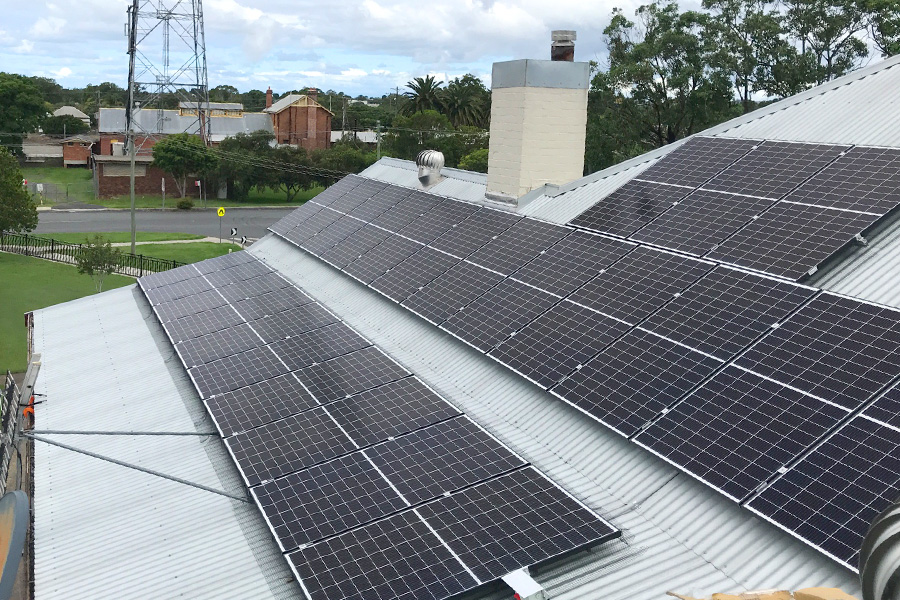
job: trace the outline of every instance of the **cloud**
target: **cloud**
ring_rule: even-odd
[[[67,67],[63,67],[58,70],[53,72],[52,71],[53,76],[58,79],[66,78],[72,75],[72,70]]]
[[[34,48],[34,43],[26,39],[22,39],[20,44],[12,49],[13,52],[19,54],[31,54]]]
[[[41,17],[33,24],[29,31],[30,35],[37,38],[52,38],[58,36],[65,28],[67,21],[57,17]]]

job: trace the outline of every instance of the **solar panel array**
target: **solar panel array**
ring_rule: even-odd
[[[553,483],[320,304],[249,254],[239,253],[139,279],[139,283],[204,402],[248,488],[307,594],[312,598],[404,598],[413,592],[421,597],[444,598],[496,580],[508,572],[547,561],[619,536],[619,531]],[[366,199],[322,197],[331,207],[376,218],[404,200],[395,189],[352,180],[330,189],[376,196],[377,207],[368,207]],[[320,234],[291,216],[275,230],[303,228],[305,248],[325,252],[332,246],[312,243]],[[470,523],[480,523],[497,533],[491,539],[462,535]],[[319,221],[325,232],[349,216]],[[497,225],[487,222],[483,231],[497,232]],[[495,546],[500,535],[509,539],[504,547]],[[388,556],[405,562],[382,562]],[[536,546],[523,553],[519,546]]]
[[[698,138],[646,171],[644,190],[706,186],[699,193],[682,195],[683,212],[656,211],[656,200],[623,200],[599,221],[638,224],[629,239],[595,233],[417,192],[365,225],[381,232],[383,243],[371,247],[355,261],[364,265],[401,246],[410,248],[376,279],[358,275],[363,270],[329,261],[327,255],[306,250],[473,347],[687,473],[853,567],[855,555],[832,552],[804,528],[814,515],[803,515],[794,498],[804,493],[799,488],[764,503],[787,476],[805,469],[811,457],[864,408],[885,427],[897,427],[899,419],[889,417],[900,395],[880,397],[900,377],[900,311],[876,306],[703,257],[776,209],[813,206],[793,199],[820,174],[842,167],[843,160],[878,162],[870,171],[887,181],[894,155],[832,147]],[[889,185],[859,183],[854,206],[825,207],[854,219],[851,208],[885,208]],[[828,249],[813,242],[785,253],[795,265]],[[651,230],[681,245],[679,254],[647,244]],[[827,536],[843,536],[842,527],[862,536],[869,521],[854,520],[827,531]],[[702,229],[680,236],[676,218],[662,226],[668,214],[682,216]],[[884,506],[883,497],[851,488],[868,510]],[[315,199],[294,213],[317,215]],[[883,476],[895,496],[900,492],[900,483]],[[805,501],[809,512],[828,504]],[[723,200],[710,220],[703,213]],[[289,230],[280,236],[302,247]],[[476,224],[473,232],[460,231],[467,222]],[[621,212],[634,209],[640,213],[633,218]],[[750,212],[765,207],[757,220]],[[835,494],[833,503],[848,503]]]

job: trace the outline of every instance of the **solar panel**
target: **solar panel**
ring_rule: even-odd
[[[320,211],[324,210],[324,206],[317,203],[314,200],[306,202],[283,218],[268,228],[271,231],[281,236],[283,236]]]
[[[407,377],[329,404],[328,410],[347,432],[361,447],[370,445],[455,416],[461,413],[433,392],[415,377]]]
[[[527,464],[466,417],[460,417],[439,423],[372,447],[365,452],[410,504],[415,505],[497,476]]]
[[[355,188],[339,198],[329,205],[329,208],[339,211],[346,214],[367,201],[372,197],[385,188],[387,184],[370,180],[366,180]]]
[[[226,437],[300,412],[316,406],[317,402],[292,373],[288,373],[206,399],[206,404],[211,416],[216,423],[222,435]]]
[[[552,387],[579,365],[583,364],[609,344],[626,333],[630,326],[568,301],[563,301],[545,312],[489,353],[492,357],[545,388]]]
[[[395,205],[406,198],[412,193],[409,189],[396,186],[390,186],[380,192],[349,212],[347,213],[365,222],[370,222]]]
[[[314,197],[312,201],[323,206],[328,206],[333,203],[347,193],[366,181],[365,178],[350,174],[336,182]]]
[[[545,292],[511,279],[505,279],[445,321],[441,327],[469,343],[483,352],[487,352],[521,328],[556,304],[560,299]]]
[[[812,289],[755,275],[724,267],[717,267],[647,319],[643,326],[653,331],[727,361],[764,332],[784,319],[814,293]]]
[[[302,221],[294,228],[283,234],[282,237],[298,245],[302,244],[342,217],[342,213],[326,208],[309,216]]]
[[[473,214],[482,209],[478,206],[448,199],[444,200],[430,208],[399,231],[402,235],[424,244],[429,244],[438,237]]]
[[[198,277],[202,274],[191,264],[164,271],[143,276],[138,281],[142,289],[147,290]]]
[[[691,190],[687,188],[636,180],[632,179],[576,217],[570,224],[575,226],[625,237],[629,236],[664,212],[687,195]]]
[[[185,366],[189,368],[211,362],[224,357],[251,349],[264,344],[247,323],[238,325],[179,343],[175,347]]]
[[[822,205],[835,208],[885,214],[900,203],[900,150],[885,148],[861,147],[857,146],[851,149],[785,198],[797,202]]]
[[[900,314],[895,310],[865,303],[825,292],[819,295],[779,327],[764,337],[737,360],[736,364],[796,387],[852,410],[856,408],[893,380],[900,371]]]
[[[575,231],[554,246],[542,252],[532,261],[514,273],[512,277],[534,286],[565,297],[636,247],[631,244],[581,231]]]
[[[726,168],[761,142],[752,140],[720,137],[693,137],[678,148],[666,155],[649,168],[642,172],[638,177],[650,181],[697,187]]]
[[[721,365],[719,361],[636,328],[614,343],[554,388],[552,392],[583,410],[626,437],[634,435],[649,421],[700,383]]]
[[[383,274],[407,258],[422,247],[420,244],[396,235],[387,238],[379,245],[374,247],[346,267],[344,271],[362,282],[367,284]]]
[[[422,192],[415,191],[408,197],[372,220],[371,224],[395,233],[400,231],[421,216],[428,213],[437,205],[442,202],[440,197]]]
[[[287,309],[305,305],[315,301],[295,287],[285,287],[274,291],[234,303],[232,306],[247,320],[255,320],[270,314],[275,314]]]
[[[163,324],[163,326],[173,343],[177,343],[228,328],[245,321],[231,306],[222,306],[206,311],[186,316]]]
[[[703,186],[707,189],[778,199],[820,170],[846,150],[846,146],[766,141],[756,149],[750,152]]]
[[[793,279],[801,278],[875,222],[876,216],[785,202],[779,202],[760,216],[709,253],[708,257]]]
[[[252,492],[284,552],[348,530],[406,508],[406,504],[361,452],[354,453],[320,464],[254,488]]]
[[[153,308],[161,322],[164,323],[190,315],[199,313],[226,305],[227,301],[215,289],[155,305]]]
[[[273,272],[268,274],[244,281],[225,286],[217,289],[229,302],[235,303],[266,294],[292,286],[292,284],[281,276]]]
[[[714,248],[764,210],[773,204],[773,200],[705,190],[695,191],[656,219],[635,233],[630,239],[649,243],[700,256]]]
[[[320,258],[337,268],[342,269],[381,243],[392,234],[385,230],[369,225],[365,226],[351,234],[344,241],[321,254]]]
[[[429,284],[402,302],[402,305],[431,322],[439,324],[465,306],[502,281],[502,276],[466,262],[461,262],[447,271]]]
[[[200,277],[173,283],[162,287],[146,290],[144,292],[151,304],[156,305],[177,300],[184,297],[210,290],[213,286],[208,283],[204,278]]]
[[[327,227],[315,236],[300,244],[302,248],[315,255],[320,256],[324,253],[342,242],[348,237],[364,226],[363,222],[352,217],[344,216]]]
[[[633,324],[639,322],[693,283],[712,268],[710,264],[644,247],[639,247],[573,293],[569,299]]]
[[[357,448],[329,416],[322,406],[227,437],[225,441],[249,487],[274,479],[352,451]]]
[[[262,318],[251,323],[253,328],[266,343],[270,343],[305,333],[336,322],[339,319],[318,303],[311,303],[302,306],[288,309]]]
[[[637,437],[636,441],[677,465],[735,500],[740,501],[796,458],[849,413],[844,410],[793,390],[749,372],[733,367],[727,367],[673,408]]]
[[[897,431],[858,416],[748,503],[750,509],[804,540],[852,569],[858,568],[859,552],[863,538],[875,517],[892,504],[900,493],[900,438]]]
[[[444,251],[461,258],[465,258],[508,229],[523,218],[510,213],[485,208],[470,215],[463,221],[453,226],[429,244],[433,248]]]
[[[306,368],[298,372],[298,376],[317,399],[322,403],[331,402],[409,376],[409,372],[386,356],[383,352],[374,347],[368,347]]]
[[[459,263],[460,259],[426,246],[422,246],[413,254],[373,281],[370,286],[397,302],[401,302],[455,265]]]
[[[239,388],[286,373],[289,369],[279,360],[267,346],[257,348],[189,369],[188,372],[196,386],[201,398],[205,398]]]
[[[214,287],[218,288],[264,275],[273,270],[266,266],[260,261],[252,261],[225,269],[216,271],[205,275],[208,282]]]
[[[301,368],[367,347],[370,343],[343,322],[338,322],[276,342],[271,345],[272,350],[293,370]]]
[[[304,548],[288,555],[288,559],[311,600],[367,600],[372,598],[425,599],[444,600],[476,587],[478,583],[414,511],[407,511]]]
[[[462,491],[416,509],[481,581],[495,580],[517,569],[547,561],[578,549],[589,547],[620,535],[617,531],[532,468],[525,468]]]
[[[900,429],[900,388],[896,385],[881,396],[870,406],[863,413],[864,415]]]
[[[469,261],[508,276],[574,231],[564,227],[527,218],[519,221],[468,257]]]
[[[193,264],[193,267],[203,274],[210,273],[222,269],[226,269],[241,264],[257,261],[258,259],[248,252],[239,251],[233,252],[213,258],[204,260]]]

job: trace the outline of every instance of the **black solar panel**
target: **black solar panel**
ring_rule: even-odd
[[[444,251],[461,258],[465,258],[507,230],[523,218],[510,213],[489,209],[482,209],[470,215],[463,221],[453,226],[429,244],[433,248]]]
[[[441,327],[469,343],[483,352],[487,352],[521,328],[556,304],[560,299],[545,292],[511,279],[505,279],[474,301],[446,320]]]
[[[361,349],[370,345],[368,341],[342,322],[338,322],[273,343],[271,348],[288,366],[292,371],[298,369]]]
[[[372,197],[387,187],[387,184],[371,180],[367,180],[330,204],[328,207],[346,214],[368,201]]]
[[[602,269],[606,268],[636,247],[634,245],[581,231],[574,231],[556,245],[541,253],[532,261],[514,273],[511,277],[558,295],[566,296],[598,274]]]
[[[258,277],[272,271],[273,270],[266,266],[260,261],[248,262],[225,269],[215,271],[204,276],[211,285],[217,288]]]
[[[370,286],[397,302],[401,302],[455,265],[459,263],[460,259],[426,246],[422,246],[413,254],[392,268],[383,275],[371,282]]]
[[[175,347],[184,364],[188,368],[212,362],[218,359],[245,351],[264,344],[246,323],[180,342]]]
[[[633,324],[643,319],[678,294],[711,269],[714,265],[643,247],[639,247],[573,293],[569,299]]]
[[[184,297],[198,294],[213,288],[203,277],[199,277],[176,282],[162,287],[146,290],[144,292],[151,304],[156,305],[177,300]]]
[[[396,235],[387,238],[379,245],[374,247],[344,269],[346,273],[351,275],[360,281],[367,284],[383,274],[410,256],[422,247],[420,244]]]
[[[414,511],[408,511],[304,548],[287,556],[311,600],[369,600],[374,598],[425,599],[444,600],[476,587],[478,583]]]
[[[649,421],[700,383],[722,364],[718,361],[648,333],[640,329],[635,329],[617,341],[554,388],[552,392],[580,408],[626,437],[634,435]]]
[[[782,320],[814,293],[813,289],[774,280],[724,267],[717,267],[647,319],[643,326],[656,332],[728,361],[761,334]]]
[[[366,453],[409,503],[414,505],[489,479],[525,465],[524,461],[465,417],[458,417],[411,433],[368,449]]]
[[[206,399],[207,408],[223,436],[228,436],[273,421],[292,415],[316,406],[315,400],[291,372],[282,375]]]
[[[442,202],[440,197],[422,192],[413,192],[410,196],[372,220],[371,224],[395,233],[400,231],[421,216],[428,213],[437,205]]]
[[[347,193],[366,181],[367,179],[351,174],[336,182],[314,197],[311,201],[324,206],[328,206]]]
[[[700,256],[711,250],[768,207],[773,204],[773,200],[705,190],[696,191],[633,235],[632,239]]]
[[[561,240],[573,230],[560,226],[531,219],[522,219],[470,256],[468,260],[505,275],[509,275],[540,255],[554,244]]]
[[[163,326],[173,343],[177,343],[228,328],[245,321],[231,306],[222,306],[210,310],[186,316],[163,324]]]
[[[900,428],[900,388],[896,384],[880,397],[862,413],[867,416],[881,421],[895,427]]]
[[[323,206],[313,201],[306,202],[283,218],[268,227],[269,230],[281,236],[283,236],[296,227],[302,222],[325,208]]]
[[[300,244],[302,248],[315,255],[320,256],[333,247],[341,243],[348,237],[360,229],[364,226],[364,222],[349,216],[344,216],[325,228],[320,233]]]
[[[839,156],[847,147],[819,144],[812,144],[766,141],[756,149],[750,152],[703,186],[703,188],[776,199],[781,197]]]
[[[253,328],[263,339],[267,343],[273,342],[305,333],[336,322],[337,318],[320,304],[316,303],[311,303],[302,306],[293,308],[267,316],[250,323]]]
[[[383,352],[374,347],[368,347],[306,368],[298,372],[298,375],[315,397],[322,403],[331,402],[409,376],[409,372],[386,356]]]
[[[321,254],[319,257],[337,268],[342,269],[376,246],[382,243],[391,233],[385,230],[369,225],[365,226],[351,234],[341,243]]]
[[[190,315],[196,314],[226,305],[228,302],[215,290],[208,290],[208,291],[181,298],[171,301],[158,304],[153,308],[161,322],[164,323]]]
[[[355,450],[355,445],[329,416],[322,406],[225,438],[225,442],[233,456],[248,485],[252,487],[268,480],[277,478]]]
[[[342,217],[342,213],[325,208],[310,215],[302,221],[294,228],[282,234],[282,237],[298,245],[305,242]]]
[[[858,416],[749,503],[748,507],[853,569],[858,568],[859,550],[864,536],[876,516],[891,505],[900,494],[900,437],[896,430],[880,425]]]
[[[366,458],[363,453],[356,452],[270,482],[253,489],[253,494],[271,526],[283,551],[290,551],[301,545],[314,542],[388,515],[408,506]]]
[[[550,388],[580,365],[586,362],[610,343],[627,332],[630,327],[620,322],[568,301],[563,301],[550,309],[490,352],[491,356],[543,387]]]
[[[792,279],[800,278],[848,243],[877,220],[874,216],[786,202],[779,202],[708,254],[710,258],[751,268]]]
[[[492,581],[522,567],[537,564],[578,549],[588,547],[618,536],[618,532],[531,468],[525,468],[419,507],[419,512],[481,581]]]
[[[295,287],[285,287],[268,293],[234,303],[232,306],[247,320],[254,320],[292,308],[305,305],[315,301]]]
[[[438,396],[415,377],[407,377],[329,404],[328,410],[347,432],[361,447],[370,445],[413,430],[433,424],[460,414],[458,410]]]
[[[249,262],[253,262],[258,260],[252,254],[242,251],[228,253],[221,256],[205,260],[192,264],[200,272],[206,274],[217,270],[230,268],[230,267]]]
[[[403,301],[402,305],[430,321],[439,324],[502,281],[503,277],[467,262],[462,262],[447,271],[422,289]]]
[[[286,373],[289,369],[280,361],[268,347],[260,347],[237,354],[197,367],[189,369],[189,373],[197,388],[201,398],[208,398],[214,395],[236,389]]]
[[[379,192],[374,196],[354,209],[347,213],[367,223],[375,219],[383,213],[397,204],[406,198],[412,193],[409,189],[396,186],[391,186]]]
[[[752,140],[718,137],[694,137],[641,173],[638,177],[651,181],[697,187],[726,168],[761,142]]]
[[[627,237],[668,209],[674,202],[678,202],[692,190],[686,188],[636,180],[632,179],[576,217],[571,223],[572,225],[601,232]]]
[[[236,303],[249,298],[252,298],[291,286],[290,282],[274,272],[244,281],[225,286],[217,289],[229,302]]]
[[[847,415],[847,411],[737,368],[727,367],[668,412],[635,439],[642,444],[739,502],[798,456]]]
[[[783,324],[763,338],[735,362],[740,365],[853,410],[894,379],[900,370],[900,314],[896,311],[823,292]]]
[[[835,208],[885,214],[900,203],[900,150],[886,148],[854,147],[811,179],[785,198],[792,201],[828,206]]]
[[[481,210],[479,206],[449,199],[444,200],[430,208],[398,232],[403,235],[424,244],[428,244],[441,235],[473,214]]]
[[[168,270],[143,276],[138,281],[143,290],[147,290],[202,276],[201,273],[195,268],[193,264],[190,264]]]

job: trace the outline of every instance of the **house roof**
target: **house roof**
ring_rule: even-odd
[[[175,134],[185,132],[195,134],[199,134],[199,125],[197,116],[181,115],[177,110],[167,110],[159,111],[148,109],[136,111],[135,118],[137,131],[148,133]],[[210,116],[210,129],[213,142],[241,133],[250,133],[261,130],[274,133],[271,117],[263,113],[244,113],[242,117]],[[124,108],[101,108],[99,115],[98,129],[100,133],[126,133],[126,116]]]
[[[216,110],[243,110],[243,104],[239,103],[215,102],[210,102],[208,105],[209,109]],[[197,102],[190,102],[182,101],[178,103],[180,109],[197,109]]]
[[[84,120],[89,120],[89,116],[80,110],[75,107],[71,106],[63,106],[53,111],[53,116],[72,116]]]
[[[276,114],[295,104],[306,105],[310,103],[315,106],[324,110],[333,116],[333,113],[316,101],[304,94],[289,94],[274,102],[272,106],[264,109],[264,112],[272,114]]]

